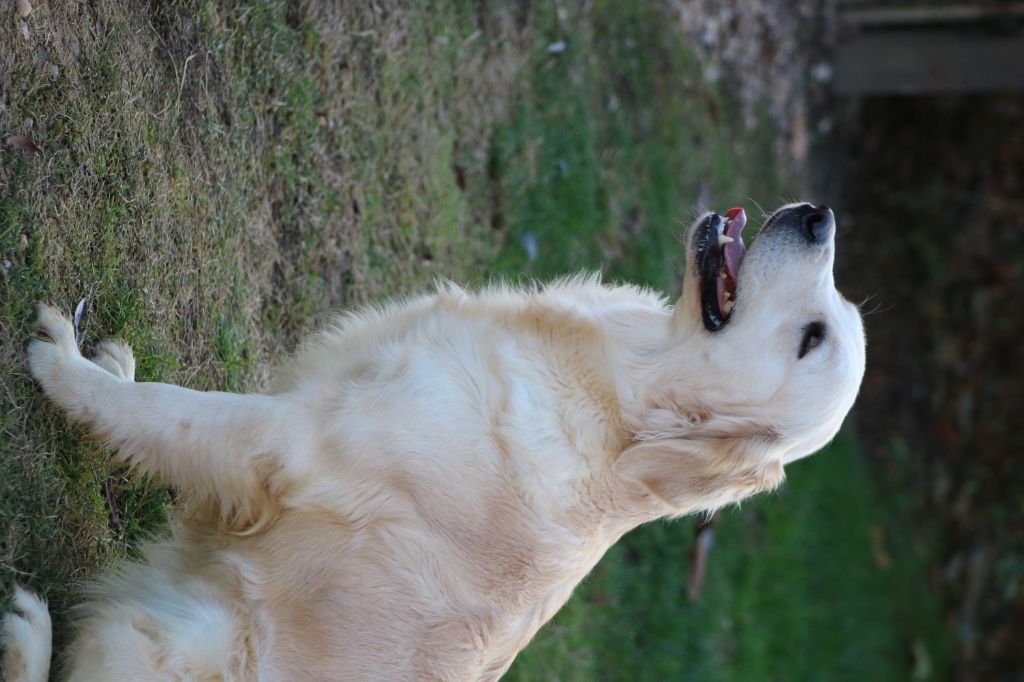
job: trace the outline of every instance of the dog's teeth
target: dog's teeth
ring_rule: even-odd
[[[730,313],[734,305],[734,302],[727,299],[722,308],[723,313],[726,314]]]
[[[720,279],[724,280],[728,278],[728,273],[724,270],[723,269],[720,273]]]
[[[723,295],[724,296],[724,300],[728,302],[729,301],[731,300],[732,296],[731,292],[727,291],[725,291]]]
[[[718,235],[718,245],[723,246],[734,241],[734,239],[728,236],[723,233]]]

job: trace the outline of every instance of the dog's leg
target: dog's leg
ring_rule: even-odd
[[[119,449],[119,457],[146,473],[220,500],[222,509],[244,523],[248,508],[265,498],[270,481],[286,463],[285,454],[303,446],[294,440],[311,430],[297,427],[306,416],[296,403],[283,396],[244,395],[195,391],[166,384],[133,382],[134,361],[126,345],[110,342],[101,344],[92,362],[80,355],[70,321],[52,307],[41,306],[38,321],[39,337],[31,342],[28,352],[30,370],[49,398],[66,411],[71,419],[87,424],[95,434]]]

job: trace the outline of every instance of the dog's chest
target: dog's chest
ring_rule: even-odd
[[[264,540],[276,549],[272,562],[262,551],[255,552],[249,596],[270,640],[260,649],[274,652],[274,659],[264,663],[274,671],[299,670],[313,662],[334,674],[370,665],[385,679],[488,679],[487,671],[501,672],[546,620],[561,606],[611,542],[582,537],[564,528],[545,528],[531,524],[516,511],[498,504],[485,517],[455,523],[452,519],[419,519],[410,505],[406,518],[380,519],[361,528],[328,516],[285,515]]]

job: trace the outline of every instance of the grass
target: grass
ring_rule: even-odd
[[[7,261],[0,285],[0,581],[22,580],[47,593],[61,638],[81,583],[136,550],[141,539],[161,528],[171,496],[164,487],[135,481],[43,401],[24,371],[23,348],[36,302],[89,300],[85,342],[123,335],[137,350],[140,377],[206,388],[249,390],[265,384],[271,366],[331,309],[419,289],[440,275],[476,284],[495,276],[546,276],[586,268],[675,292],[683,254],[677,236],[701,201],[714,206],[772,204],[789,189],[775,172],[771,129],[744,130],[729,97],[705,83],[667,8],[659,4],[602,2],[514,9],[443,3],[328,8],[322,3],[224,1],[95,6],[86,14],[69,7],[37,8],[28,43],[1,21],[0,71],[11,74],[0,129],[30,135],[44,150],[38,157],[1,152],[0,253]],[[915,579],[916,551],[904,550],[850,440],[793,470],[785,492],[724,515],[703,601],[689,605],[682,595],[691,524],[656,524],[638,531],[610,553],[572,601],[514,664],[510,679],[905,679],[914,665],[942,666],[929,603]],[[875,563],[874,527],[887,527],[888,569]]]
[[[743,204],[756,216],[756,198],[771,205],[786,188],[776,170],[771,132],[766,128],[752,133],[741,128],[733,101],[703,81],[688,46],[670,24],[671,16],[655,4],[599,2],[590,11],[562,20],[554,8],[539,9],[533,39],[530,83],[513,99],[507,123],[498,127],[491,165],[503,181],[499,197],[511,238],[498,263],[508,273],[528,271],[544,277],[574,269],[600,269],[612,277],[626,278],[677,294],[683,251],[679,236],[703,207]],[[563,43],[563,51],[550,50]]]

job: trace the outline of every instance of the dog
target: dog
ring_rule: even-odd
[[[27,358],[31,372],[53,403],[117,449],[118,460],[190,494],[169,536],[93,588],[63,662],[67,680],[495,680],[615,542],[643,522],[720,508],[780,484],[786,464],[820,449],[834,437],[857,395],[865,365],[865,338],[858,308],[838,294],[833,279],[835,220],[828,207],[792,203],[771,214],[748,250],[741,236],[747,217],[741,209],[703,215],[689,230],[683,296],[673,305],[655,293],[630,285],[604,286],[593,276],[572,277],[544,286],[490,288],[473,294],[446,282],[430,295],[344,315],[308,340],[265,395],[200,392],[162,383],[135,383],[132,351],[120,342],[101,342],[90,360],[80,354],[71,322],[54,308],[42,306]],[[8,682],[43,682],[50,666],[50,626],[46,605],[35,594],[16,586],[15,609],[2,621]]]

